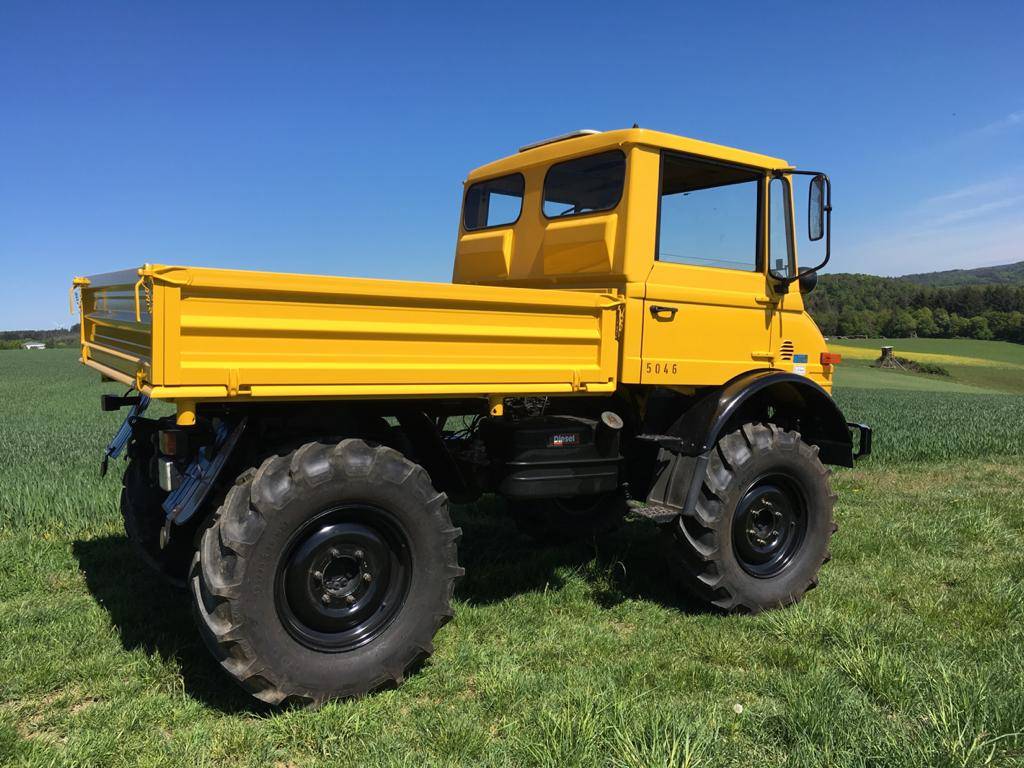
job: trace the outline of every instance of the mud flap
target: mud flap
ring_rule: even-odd
[[[162,506],[166,516],[166,521],[160,537],[162,549],[169,538],[170,529],[173,524],[182,524],[188,521],[202,505],[231,455],[245,427],[247,419],[243,418],[233,425],[222,420],[217,422],[215,430],[215,439],[213,443],[200,449],[197,456],[184,471],[181,485],[167,496]]]

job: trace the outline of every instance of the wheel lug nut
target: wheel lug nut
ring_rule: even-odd
[[[357,549],[353,554],[356,559],[361,560],[364,558],[364,552],[361,550]]]
[[[372,576],[370,573],[366,572],[361,575],[363,576],[362,577],[363,581],[368,583],[372,581]]]
[[[324,593],[321,598],[322,603],[326,605],[331,603],[331,598],[329,594],[328,593]]]
[[[336,559],[340,557],[341,555],[340,551],[336,548],[331,548],[329,552],[329,553],[331,557]]]
[[[351,605],[355,603],[356,599],[353,595],[349,594],[351,595],[346,595],[345,600],[347,604]]]
[[[318,581],[322,581],[323,575],[321,571],[315,571],[313,574],[314,579]]]

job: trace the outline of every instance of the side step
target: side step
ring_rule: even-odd
[[[629,510],[629,516],[636,519],[645,519],[653,522],[657,524],[664,524],[672,522],[682,511],[658,504],[648,503],[632,499],[627,502]]]

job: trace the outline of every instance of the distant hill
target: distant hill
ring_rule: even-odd
[[[917,285],[937,287],[954,287],[978,285],[996,285],[1019,284],[1024,283],[1024,261],[1011,264],[971,269],[960,269],[908,275],[902,276],[896,279]]]
[[[1015,264],[966,270],[958,270],[894,277],[842,273],[822,275],[816,289],[806,297],[806,306],[825,335],[853,337],[914,337],[995,339],[1024,343],[1024,261]]]

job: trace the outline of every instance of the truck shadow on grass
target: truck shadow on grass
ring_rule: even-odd
[[[259,712],[271,711],[269,707],[254,699],[232,682],[221,670],[201,640],[192,618],[189,593],[170,587],[138,560],[131,545],[124,536],[111,536],[74,541],[73,548],[88,589],[99,605],[107,611],[126,651],[140,650],[178,664],[186,693],[193,698],[224,713]]]
[[[452,517],[465,533],[460,544],[460,562],[468,571],[456,588],[456,600],[477,605],[496,604],[522,593],[558,590],[564,586],[567,577],[583,579],[590,587],[595,602],[606,609],[631,599],[650,600],[685,613],[702,613],[704,608],[680,595],[669,577],[657,533],[648,523],[626,523],[621,530],[603,537],[560,546],[541,547],[516,530],[513,520],[496,512],[492,503],[486,500],[479,505],[452,508]],[[191,613],[189,594],[169,586],[140,563],[125,537],[113,535],[74,542],[73,549],[91,595],[108,613],[126,651],[140,650],[179,665],[186,694],[226,714],[276,711],[242,692],[220,669],[198,635]]]
[[[546,546],[532,540],[518,531],[513,520],[495,508],[502,502],[485,499],[478,505],[452,508],[453,522],[464,530],[459,550],[460,564],[467,570],[456,589],[456,598],[475,604],[491,604],[528,592],[560,589],[569,575],[584,578],[596,602],[606,609],[631,599],[652,601],[669,608],[691,614],[708,612],[703,604],[688,598],[677,589],[668,570],[659,533],[650,523],[626,521],[620,529],[603,536],[587,538],[568,544]]]

